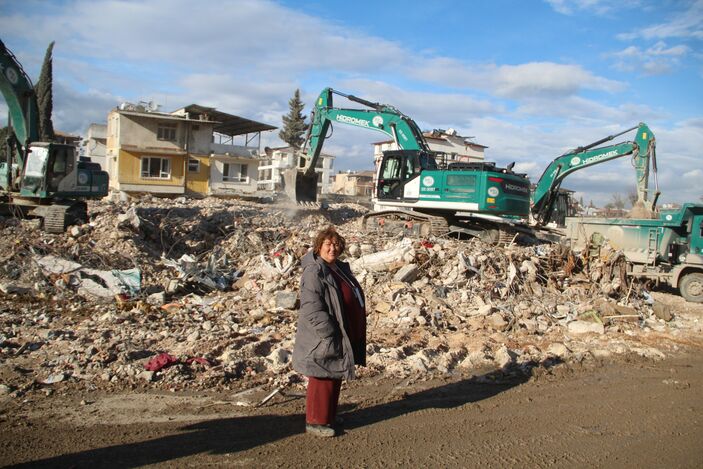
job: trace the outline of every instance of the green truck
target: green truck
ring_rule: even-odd
[[[679,290],[682,296],[688,301],[699,303],[703,302],[703,204],[686,203],[680,208],[660,211],[658,219],[594,218],[566,218],[566,241],[576,252],[608,242],[614,249],[621,250],[628,262],[628,276],[645,280],[651,280],[656,284],[663,283]]]

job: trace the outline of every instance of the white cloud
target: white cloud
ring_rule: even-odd
[[[688,7],[684,10],[675,12],[668,21],[617,36],[621,39],[628,40],[639,38],[651,40],[656,39],[681,38],[696,39],[703,39],[703,1],[696,0],[692,2],[682,2],[678,5],[684,5],[688,3]]]
[[[576,94],[580,89],[588,89],[613,92],[623,89],[624,85],[618,82],[595,76],[578,65],[565,65],[546,62],[536,62],[513,66],[501,66],[496,69],[496,93],[502,96],[517,98],[538,95],[559,95],[563,96]]]
[[[72,88],[67,86],[62,82],[54,80],[54,89],[53,120],[55,129],[75,135],[83,135],[91,123],[106,123],[107,114],[122,101],[120,97],[91,90],[83,92],[77,92]]]
[[[694,169],[696,170],[689,171],[683,174],[682,177],[685,178],[693,178],[698,180],[696,181],[701,181],[701,178],[703,178],[703,171],[699,169]]]
[[[478,117],[503,112],[504,108],[499,104],[489,100],[474,98],[464,93],[445,93],[412,91],[383,82],[363,79],[349,79],[343,81],[342,85],[349,88],[338,91],[356,95],[367,100],[388,104],[393,106],[416,121],[423,130],[429,130],[436,128],[456,126],[456,122],[466,121],[468,115]],[[345,103],[345,107],[356,108],[360,105],[353,103]]]
[[[267,0],[205,2],[195,3],[185,0],[154,0],[144,3],[78,0],[69,3],[55,16],[10,16],[0,20],[0,25],[5,34],[24,36],[31,30],[32,34],[27,39],[36,45],[46,44],[51,40],[57,40],[57,50],[79,55],[97,57],[104,62],[127,61],[145,64],[155,61],[169,62],[177,69],[202,67],[214,72],[241,71],[251,79],[285,73],[289,75],[310,69],[331,68],[346,70],[389,68],[397,64],[403,55],[400,47],[391,41],[378,39],[296,11]],[[100,27],[83,27],[86,25],[100,25]]]
[[[548,62],[532,62],[518,65],[468,64],[451,58],[430,58],[422,64],[416,64],[408,73],[417,78],[436,83],[466,89],[474,88],[490,92],[502,97],[519,100],[535,96],[565,96],[577,94],[585,89],[612,93],[620,91],[625,88],[625,83],[596,76],[579,65]]]
[[[607,0],[545,0],[556,12],[566,15],[572,15],[578,12],[590,12],[597,15],[604,15],[612,13],[616,11],[635,7],[641,3],[639,0],[622,0],[618,2],[614,2]]]
[[[678,57],[686,55],[690,50],[689,46],[681,45],[670,47],[663,41],[659,41],[647,50],[647,54],[662,56],[669,56]]]
[[[661,75],[670,73],[681,65],[681,61],[690,53],[691,49],[686,45],[669,46],[663,41],[660,41],[643,51],[638,46],[629,46],[622,50],[607,55],[616,59],[614,66],[617,70],[628,72],[639,71],[646,75]]]

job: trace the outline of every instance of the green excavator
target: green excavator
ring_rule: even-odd
[[[369,231],[393,231],[399,229],[423,235],[456,232],[480,237],[491,243],[514,237],[517,232],[530,233],[530,228],[522,222],[529,215],[530,199],[529,181],[526,176],[512,171],[512,164],[503,169],[489,162],[461,163],[449,162],[447,155],[431,150],[417,124],[393,106],[376,103],[326,87],[319,96],[312,112],[310,125],[300,160],[299,168],[284,173],[284,187],[289,197],[299,203],[307,204],[317,202],[318,182],[317,166],[322,149],[332,123],[341,123],[380,132],[392,138],[399,150],[386,151],[377,165],[373,197],[374,211],[364,216],[364,226]],[[349,109],[333,107],[333,95],[338,95],[363,106],[367,109]]]
[[[364,223],[367,230],[411,230],[419,234],[465,233],[494,243],[513,238],[518,232],[533,238],[554,239],[558,234],[549,229],[556,217],[556,207],[562,205],[564,195],[560,188],[562,181],[575,171],[621,157],[632,156],[637,185],[637,200],[633,216],[649,218],[654,215],[658,191],[650,200],[648,187],[650,162],[656,177],[655,137],[645,123],[569,151],[553,160],[541,176],[532,192],[526,175],[512,172],[512,163],[503,169],[489,162],[460,163],[448,162],[447,155],[431,150],[417,124],[393,106],[372,102],[325,87],[319,96],[311,113],[310,124],[297,168],[284,173],[284,186],[289,197],[299,203],[309,204],[317,201],[320,153],[333,123],[341,123],[380,132],[392,138],[399,150],[385,151],[377,163],[372,198],[375,210],[365,216]],[[361,109],[338,108],[332,103],[335,94],[366,107]],[[606,146],[599,146],[636,129],[637,133],[634,140]]]
[[[8,126],[10,135],[4,143],[6,159],[0,163],[0,213],[41,219],[45,232],[63,232],[69,224],[85,223],[88,219],[86,199],[101,198],[108,194],[108,174],[100,168],[99,164],[78,159],[75,146],[51,141],[40,142],[39,128],[41,119],[50,119],[52,116],[41,116],[36,93],[31,81],[12,52],[0,40],[0,88],[9,110]]]
[[[657,185],[656,146],[656,140],[653,133],[645,123],[641,123],[619,133],[606,137],[595,142],[569,151],[554,159],[547,167],[540,178],[532,194],[532,215],[535,225],[544,226],[552,220],[555,206],[559,197],[559,189],[563,180],[569,175],[576,171],[598,164],[622,157],[631,156],[636,178],[637,198],[630,214],[630,218],[654,218],[656,210],[656,203],[660,193],[657,186],[651,198],[649,187],[650,165]],[[606,146],[598,146],[636,129],[636,136],[634,140]]]

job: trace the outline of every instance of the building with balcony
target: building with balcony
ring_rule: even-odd
[[[282,176],[285,170],[296,168],[299,162],[293,147],[287,146],[288,147],[270,148],[265,148],[265,154],[260,157],[258,169],[258,186],[259,190],[269,192],[277,192],[282,190]],[[323,194],[330,193],[331,189],[331,179],[335,157],[329,154],[321,153],[316,165],[316,171],[319,175],[318,182],[318,194]]]
[[[356,172],[348,171],[338,173],[333,176],[333,180],[331,192],[335,194],[341,194],[351,196],[365,197],[370,198],[373,191],[373,182],[375,175],[373,171],[362,171]]]
[[[257,191],[258,157],[262,131],[273,131],[276,127],[218,111],[214,108],[201,106],[193,104],[169,113],[159,112],[155,107],[124,103],[108,114],[105,170],[109,173],[111,190],[135,193],[141,192],[168,195],[188,194],[195,195],[246,195]]]
[[[470,139],[473,137],[465,137],[458,135],[457,131],[453,129],[444,130],[442,129],[436,129],[430,132],[423,132],[426,141],[432,151],[443,153],[447,164],[459,162],[479,162],[485,159],[484,152],[487,147],[474,142]],[[382,157],[383,151],[394,150],[399,150],[398,146],[392,140],[388,140],[374,143],[374,160],[377,167]]]
[[[106,162],[105,158],[106,154],[107,134],[107,125],[103,124],[92,123],[89,127],[85,138],[81,141],[80,148],[81,156],[89,158],[91,162],[99,163],[103,170],[106,168]]]

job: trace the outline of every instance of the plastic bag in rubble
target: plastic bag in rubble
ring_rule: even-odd
[[[176,261],[162,257],[162,262],[167,266],[174,268],[179,274],[178,278],[182,283],[189,284],[186,289],[208,291],[217,290],[224,291],[230,288],[232,282],[241,277],[242,273],[238,270],[229,268],[226,256],[221,249],[215,249],[204,262],[200,262],[195,258],[187,254],[183,255]]]
[[[122,293],[125,293],[131,297],[133,297],[139,294],[141,285],[141,271],[135,267],[134,269],[122,270],[112,270],[111,274],[117,278],[123,291]]]
[[[48,255],[35,259],[44,272],[51,274],[59,274],[72,273],[78,281],[78,292],[100,297],[112,297],[116,295],[125,295],[134,296],[139,293],[141,284],[141,271],[138,269],[102,271],[102,270],[83,268],[82,264]]]
[[[126,270],[99,271],[92,269],[82,269],[78,271],[80,280],[79,293],[86,293],[94,296],[103,297],[113,297],[116,295],[125,295],[129,297],[133,297],[139,294],[141,283],[141,272],[137,268]]]

